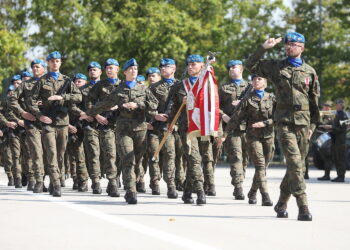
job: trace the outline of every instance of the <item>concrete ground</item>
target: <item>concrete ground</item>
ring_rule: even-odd
[[[311,179],[307,181],[307,190],[313,222],[300,222],[296,220],[298,212],[294,197],[289,201],[289,219],[277,219],[272,207],[261,207],[259,198],[258,205],[248,205],[246,201],[233,201],[228,165],[222,165],[216,169],[217,197],[207,197],[207,206],[184,205],[180,198],[173,200],[166,199],[166,187],[164,182],[161,183],[161,196],[152,196],[149,188],[146,194],[138,194],[138,205],[127,205],[123,197],[117,198],[108,197],[105,192],[107,181],[103,180],[103,195],[92,195],[91,190],[87,193],[80,193],[71,190],[72,181],[68,180],[61,198],[54,198],[47,194],[34,194],[25,190],[7,186],[7,180],[4,170],[0,167],[0,250],[22,249],[26,250],[37,249],[63,250],[78,249],[195,249],[294,249],[349,249],[350,217],[350,182],[348,177],[345,183],[320,182],[315,179],[323,175],[322,171],[311,168],[310,175]],[[284,167],[271,167],[268,171],[268,183],[271,197],[276,203],[279,193],[279,185],[285,171]],[[248,193],[254,172],[252,168],[248,168],[243,190]]]

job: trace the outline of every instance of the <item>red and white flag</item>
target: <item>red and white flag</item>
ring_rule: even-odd
[[[208,65],[201,73],[199,77],[196,82],[192,85],[190,84],[189,79],[184,80],[183,83],[187,93],[187,103],[186,110],[187,108],[188,126],[188,136],[189,140],[194,137],[218,136],[219,122],[219,102],[218,87],[216,79],[214,70],[212,66]]]

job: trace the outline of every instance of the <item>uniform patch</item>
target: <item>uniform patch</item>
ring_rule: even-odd
[[[309,84],[309,77],[305,78],[305,85],[308,86]]]

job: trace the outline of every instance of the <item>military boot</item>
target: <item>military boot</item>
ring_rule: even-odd
[[[196,204],[198,205],[202,205],[206,204],[206,197],[204,191],[200,191],[198,192],[197,193],[197,197]]]
[[[287,204],[285,203],[283,203],[279,201],[278,202],[275,206],[274,209],[277,214],[277,218],[288,218],[288,212],[286,211],[287,207]]]
[[[28,182],[27,177],[25,174],[22,174],[22,180],[21,178],[22,186],[27,186]]]
[[[124,197],[127,203],[130,204],[137,204],[137,196],[136,192],[127,191]]]
[[[43,185],[44,187],[43,182],[36,182],[35,187],[34,185],[33,193],[42,193],[43,191]]]
[[[88,190],[88,186],[87,181],[81,181],[80,183],[79,181],[78,187],[78,191],[81,192],[87,192]]]
[[[316,180],[323,181],[329,181],[330,180],[330,176],[325,174],[323,177],[316,178],[318,179]]]
[[[14,186],[15,185],[13,176],[9,176],[8,179],[8,186]]]
[[[248,203],[251,204],[257,204],[257,191],[253,191],[252,188],[248,193]]]
[[[216,191],[215,184],[210,184],[208,187],[208,189],[206,193],[208,196],[216,196]]]
[[[308,206],[304,205],[300,207],[299,208],[298,220],[300,221],[312,221],[312,216],[308,208]]]
[[[61,197],[61,186],[59,185],[55,185],[54,187],[53,185],[53,189],[52,196],[55,197]]]
[[[180,191],[184,191],[184,184],[179,182],[176,184],[176,190]]]
[[[345,180],[344,176],[340,176],[336,177],[337,178],[330,180],[333,182],[345,182]]]
[[[182,198],[182,200],[183,200],[185,204],[193,204],[194,202],[194,200],[192,198],[192,192],[190,191],[184,191]]]
[[[100,194],[102,193],[102,189],[100,183],[101,182],[96,182],[92,184],[92,188],[93,194]]]
[[[174,199],[178,198],[178,193],[176,191],[175,187],[171,186],[170,188],[169,186],[167,193],[167,197],[170,199]]]
[[[236,200],[244,200],[245,198],[244,194],[243,193],[243,188],[241,187],[235,187],[233,194],[233,196],[234,196]]]
[[[73,183],[72,190],[78,190],[79,187],[77,179],[73,179]]]
[[[262,197],[262,206],[273,206],[273,202],[272,202],[268,193],[261,193]]]
[[[156,181],[155,182],[150,184],[150,188],[152,189],[152,195],[160,195],[160,190],[159,183],[160,182]]]
[[[44,181],[43,183],[43,192],[48,192],[48,188],[46,187]]]
[[[65,187],[65,176],[61,176],[60,181],[60,183],[61,187]]]
[[[15,180],[15,188],[22,188],[23,187],[22,180],[20,177],[17,177]]]
[[[146,193],[145,183],[143,182],[139,182],[136,184],[136,188],[137,192],[142,193]]]
[[[53,193],[53,184],[50,182],[48,189],[49,194],[52,195]]]
[[[35,182],[32,180],[31,180],[28,182],[27,191],[33,191],[34,189]]]
[[[109,196],[112,197],[120,197],[120,193],[118,192],[118,188],[116,183],[111,183],[109,186]]]

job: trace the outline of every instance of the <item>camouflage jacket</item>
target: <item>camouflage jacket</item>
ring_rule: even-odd
[[[220,108],[220,112],[221,116],[225,114],[229,116],[230,117],[233,115],[235,107],[231,102],[236,101],[242,98],[246,91],[249,84],[244,79],[239,86],[233,83],[229,82],[223,84],[219,91]],[[242,120],[239,127],[238,125],[235,129],[236,130],[241,131],[245,131],[246,129],[246,121]],[[223,123],[223,128],[225,128],[226,124],[225,122],[221,122]]]
[[[225,135],[231,130],[233,130],[240,125],[242,121],[247,121],[247,130],[246,132],[247,138],[269,138],[274,136],[273,121],[273,115],[276,104],[275,95],[265,92],[262,98],[257,97],[254,92],[251,92],[248,98],[243,101],[231,118],[225,129]],[[259,128],[253,128],[252,124],[257,122],[264,122],[267,127]]]
[[[311,129],[314,130],[319,121],[319,114],[318,101],[320,89],[318,78],[314,69],[304,62],[301,67],[293,67],[288,63],[287,59],[283,60],[263,60],[261,59],[266,51],[261,45],[254,54],[250,56],[246,63],[246,67],[252,72],[266,78],[272,82],[274,86],[276,99],[276,110],[274,116],[275,123],[302,125],[309,126],[311,122]]]
[[[72,104],[81,102],[82,98],[81,93],[74,83],[70,79],[69,77],[62,74],[60,74],[57,80],[52,79],[49,74],[45,74],[32,88],[32,94],[29,108],[34,115],[39,119],[42,114],[49,117],[53,120],[52,125],[68,125],[69,121],[68,112],[69,109]],[[49,101],[48,98],[53,95],[57,95],[67,81],[68,87],[64,94],[62,94],[63,100],[59,101]],[[37,104],[41,101],[41,105]]]
[[[125,81],[122,81],[110,94],[90,108],[86,113],[91,116],[95,116],[100,113],[108,110],[118,104],[118,115],[116,119],[116,125],[117,129],[121,130],[134,131],[147,130],[146,115],[153,116],[157,114],[158,101],[157,100],[146,86],[141,84],[138,84],[134,87],[130,89],[126,86]],[[127,108],[123,108],[123,103],[133,102],[137,103],[138,107],[134,110]]]

